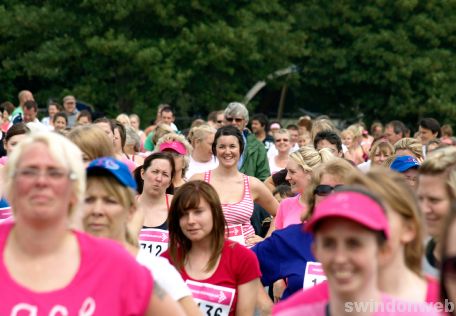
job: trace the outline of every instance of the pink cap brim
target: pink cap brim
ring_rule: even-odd
[[[329,196],[318,204],[315,208],[315,210],[309,221],[304,225],[304,229],[309,232],[314,232],[315,225],[322,220],[332,217],[344,218],[355,222],[369,229],[376,231],[382,231],[387,239],[388,239],[390,235],[389,224],[386,213],[382,205],[380,204],[373,198],[367,194],[355,191],[340,191]]]
[[[181,143],[177,141],[174,141],[170,142],[166,142],[161,144],[159,148],[161,150],[159,151],[172,150],[182,155],[186,155],[187,153],[187,151],[184,145]]]

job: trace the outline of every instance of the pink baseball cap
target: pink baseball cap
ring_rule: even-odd
[[[182,155],[186,155],[187,153],[187,151],[184,145],[180,142],[176,141],[171,141],[173,142],[165,142],[161,144],[159,148],[161,152],[167,150],[171,150],[176,152]]]
[[[344,218],[355,222],[372,230],[383,232],[386,238],[388,239],[390,235],[389,223],[387,217],[386,212],[381,203],[367,193],[351,190],[346,190],[333,193],[316,205],[314,212],[309,221],[305,223],[304,228],[306,231],[313,232],[317,223],[326,218],[335,217]]]

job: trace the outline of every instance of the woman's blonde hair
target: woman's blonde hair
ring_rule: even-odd
[[[157,125],[157,126],[153,132],[154,133],[151,140],[152,140],[152,143],[156,146],[157,143],[160,138],[169,133],[174,133],[173,129],[167,124],[161,123]]]
[[[311,172],[313,168],[317,167],[322,163],[329,161],[336,158],[332,153],[329,148],[323,148],[318,151],[312,146],[308,145],[302,147],[296,151],[290,154],[289,157],[291,159],[299,165],[304,171]]]
[[[426,159],[422,164],[419,169],[419,175],[438,175],[445,182],[448,194],[451,198],[452,202],[456,201],[456,147],[452,146],[437,149],[431,152]]]
[[[161,137],[158,141],[156,145],[156,151],[159,151],[159,148],[161,144],[175,141],[180,143],[183,144],[186,149],[187,153],[183,155],[184,159],[184,166],[182,170],[182,176],[183,178],[189,166],[191,152],[192,152],[193,148],[184,136],[174,133],[168,133]]]
[[[336,157],[335,159],[323,163],[314,170],[308,187],[306,192],[308,208],[308,212],[306,214],[305,219],[308,219],[312,215],[315,204],[315,198],[314,191],[317,186],[320,185],[322,177],[325,175],[331,175],[337,177],[342,182],[339,184],[345,184],[347,178],[354,173],[360,173],[361,171],[346,160],[345,159]]]
[[[339,132],[332,121],[328,119],[324,118],[323,119],[319,119],[314,122],[313,121],[311,132],[311,143],[313,143],[316,136],[318,132],[325,130],[329,130],[333,131],[338,134],[339,134]]]
[[[423,148],[421,142],[414,138],[403,138],[399,140],[394,144],[394,151],[396,152],[399,150],[409,150],[413,156],[419,160],[419,161],[423,161]]]
[[[89,160],[93,160],[97,158],[110,156],[114,155],[113,143],[102,129],[96,125],[91,124],[89,125],[78,126],[71,130],[71,131],[67,136],[73,143],[77,145],[82,152],[86,155]]]
[[[102,174],[90,175],[87,179],[87,187],[89,187],[92,182],[97,186],[105,190],[107,194],[115,199],[124,209],[127,212],[132,209],[136,210],[137,205],[136,198],[136,192],[129,188],[124,186],[117,181],[112,175],[105,173],[107,174]],[[126,231],[126,241],[130,244],[137,247],[138,245],[138,236],[133,236],[131,232],[128,229],[128,223],[125,223]]]
[[[85,169],[83,164],[81,151],[76,145],[66,138],[58,133],[44,132],[30,134],[20,142],[11,154],[3,171],[4,187],[5,196],[11,201],[14,191],[13,180],[19,163],[23,155],[27,148],[34,144],[41,143],[47,147],[50,155],[61,165],[68,170],[72,184],[71,189],[76,200],[74,204],[68,205],[68,214],[71,216],[76,213],[82,203],[84,197],[86,185],[86,180]],[[79,221],[80,217],[74,220]]]
[[[194,146],[195,142],[204,140],[208,134],[214,134],[216,133],[216,129],[207,124],[202,125],[191,128],[188,135],[188,139],[190,143]]]
[[[397,212],[405,222],[410,225],[415,232],[415,238],[404,246],[405,262],[408,268],[418,275],[422,277],[422,258],[424,254],[424,249],[423,242],[424,238],[423,219],[414,193],[401,174],[392,171],[380,166],[373,168],[365,174],[357,173],[353,173],[347,180],[348,185],[358,185],[374,193],[384,204],[389,212]]]
[[[394,154],[394,148],[388,141],[384,140],[379,140],[375,142],[374,142],[369,152],[369,160],[373,161],[373,159],[377,153],[377,151],[386,155],[389,153],[390,156]]]

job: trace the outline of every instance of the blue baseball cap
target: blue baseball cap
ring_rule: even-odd
[[[399,156],[394,160],[390,166],[391,169],[401,173],[413,168],[417,168],[417,170],[420,166],[420,165],[419,161],[415,158],[411,156]]]
[[[137,185],[127,166],[122,162],[111,157],[103,157],[91,161],[86,170],[88,176],[97,174],[101,171],[102,172],[106,172],[112,175],[117,179],[119,183],[127,187],[137,190]]]

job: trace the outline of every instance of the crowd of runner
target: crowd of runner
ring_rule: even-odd
[[[190,126],[176,126],[173,108],[165,104],[158,106],[156,116],[143,131],[139,115],[122,113],[115,117],[95,117],[90,108],[78,109],[77,99],[69,94],[60,102],[49,102],[46,117],[38,118],[38,106],[31,91],[19,92],[17,107],[11,102],[1,102],[0,190],[0,315],[206,315],[210,316],[297,315],[456,315],[456,142],[450,125],[442,125],[433,118],[424,118],[415,126],[409,128],[401,121],[375,122],[368,128],[361,122],[339,129],[329,117],[300,117],[286,126],[261,114],[250,115],[244,104],[235,101],[204,119],[195,119]]]

